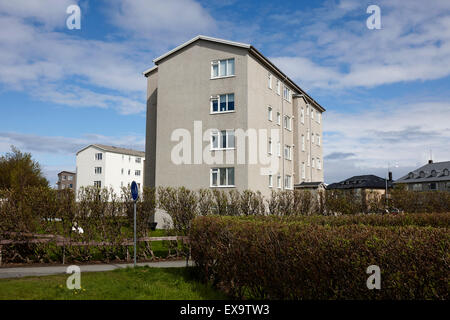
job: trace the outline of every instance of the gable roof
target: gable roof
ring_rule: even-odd
[[[145,157],[145,152],[136,150],[118,147],[105,145],[101,144],[91,144],[78,151],[76,154],[77,155],[81,152],[89,148],[90,147],[95,147],[104,151],[122,154],[130,155],[140,157]]]
[[[167,58],[176,52],[190,45],[199,40],[207,41],[224,44],[232,46],[244,48],[248,50],[250,54],[275,73],[281,78],[280,80],[288,83],[292,87],[296,89],[304,98],[308,100],[316,106],[321,112],[325,112],[326,110],[286,75],[267,58],[260,52],[256,48],[249,44],[237,42],[216,38],[200,35],[198,35],[192,39],[182,44],[153,60],[156,65],[144,71],[143,75],[147,77],[151,72],[157,69],[157,65],[164,59]]]
[[[374,175],[361,175],[359,176],[355,176],[347,179],[340,182],[331,184],[327,186],[327,189],[356,189],[360,188],[369,189],[386,189],[386,179],[384,179]],[[390,189],[393,185],[392,181],[388,181],[388,186]]]
[[[395,181],[395,183],[414,183],[429,182],[446,181],[450,181],[450,160],[445,162],[435,162],[429,163],[411,172]]]

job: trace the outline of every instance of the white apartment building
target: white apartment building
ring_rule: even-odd
[[[101,187],[112,188],[116,194],[120,195],[121,191],[121,187],[125,187],[132,184],[130,183],[135,180],[142,192],[143,184],[145,152],[122,148],[97,144],[93,144],[86,147],[77,152],[76,157],[76,170],[77,182],[76,187],[77,195],[80,187],[94,186]]]

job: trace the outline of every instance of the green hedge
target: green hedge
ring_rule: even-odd
[[[210,281],[230,295],[237,298],[272,299],[448,299],[450,293],[448,270],[450,235],[447,227],[414,226],[410,216],[398,217],[407,221],[403,226],[386,227],[367,224],[353,224],[348,219],[341,225],[337,222],[327,224],[299,221],[276,218],[262,219],[258,217],[252,218],[208,216],[196,218],[193,222],[190,233],[192,248],[192,257],[196,262],[205,281]],[[370,265],[378,265],[381,270],[381,290],[369,290],[365,284],[369,275],[365,272]],[[334,217],[335,221],[339,221],[342,217]],[[443,216],[435,216],[439,219]],[[361,220],[365,223],[369,220]]]

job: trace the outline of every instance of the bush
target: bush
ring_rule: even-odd
[[[193,222],[190,235],[192,247],[192,255],[205,281],[210,281],[234,298],[271,299],[449,299],[449,278],[448,273],[449,245],[448,220],[445,228],[414,226],[416,217],[394,217],[393,220],[408,220],[393,227],[378,226],[387,223],[382,219],[362,220],[365,224],[357,224],[358,217],[352,217],[343,223],[337,222],[343,217],[324,217],[335,221],[328,224],[313,223],[314,219],[301,219],[269,217],[247,218],[210,216],[196,218]],[[381,290],[369,290],[366,286],[367,275],[366,270],[369,265],[378,265],[381,269]],[[443,217],[439,214],[436,219]]]

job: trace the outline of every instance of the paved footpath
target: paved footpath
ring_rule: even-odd
[[[0,278],[14,278],[30,276],[39,276],[59,274],[65,274],[66,270],[69,265],[61,265],[57,266],[50,266],[34,267],[30,266],[24,267],[0,268]],[[124,263],[122,264],[102,264],[80,265],[81,272],[92,272],[109,271],[121,268],[132,267],[134,263]],[[175,261],[147,262],[141,263],[137,263],[138,266],[146,266],[158,268],[185,267],[187,262],[184,260],[177,260]],[[189,266],[193,266],[194,264],[192,260],[189,260]]]

